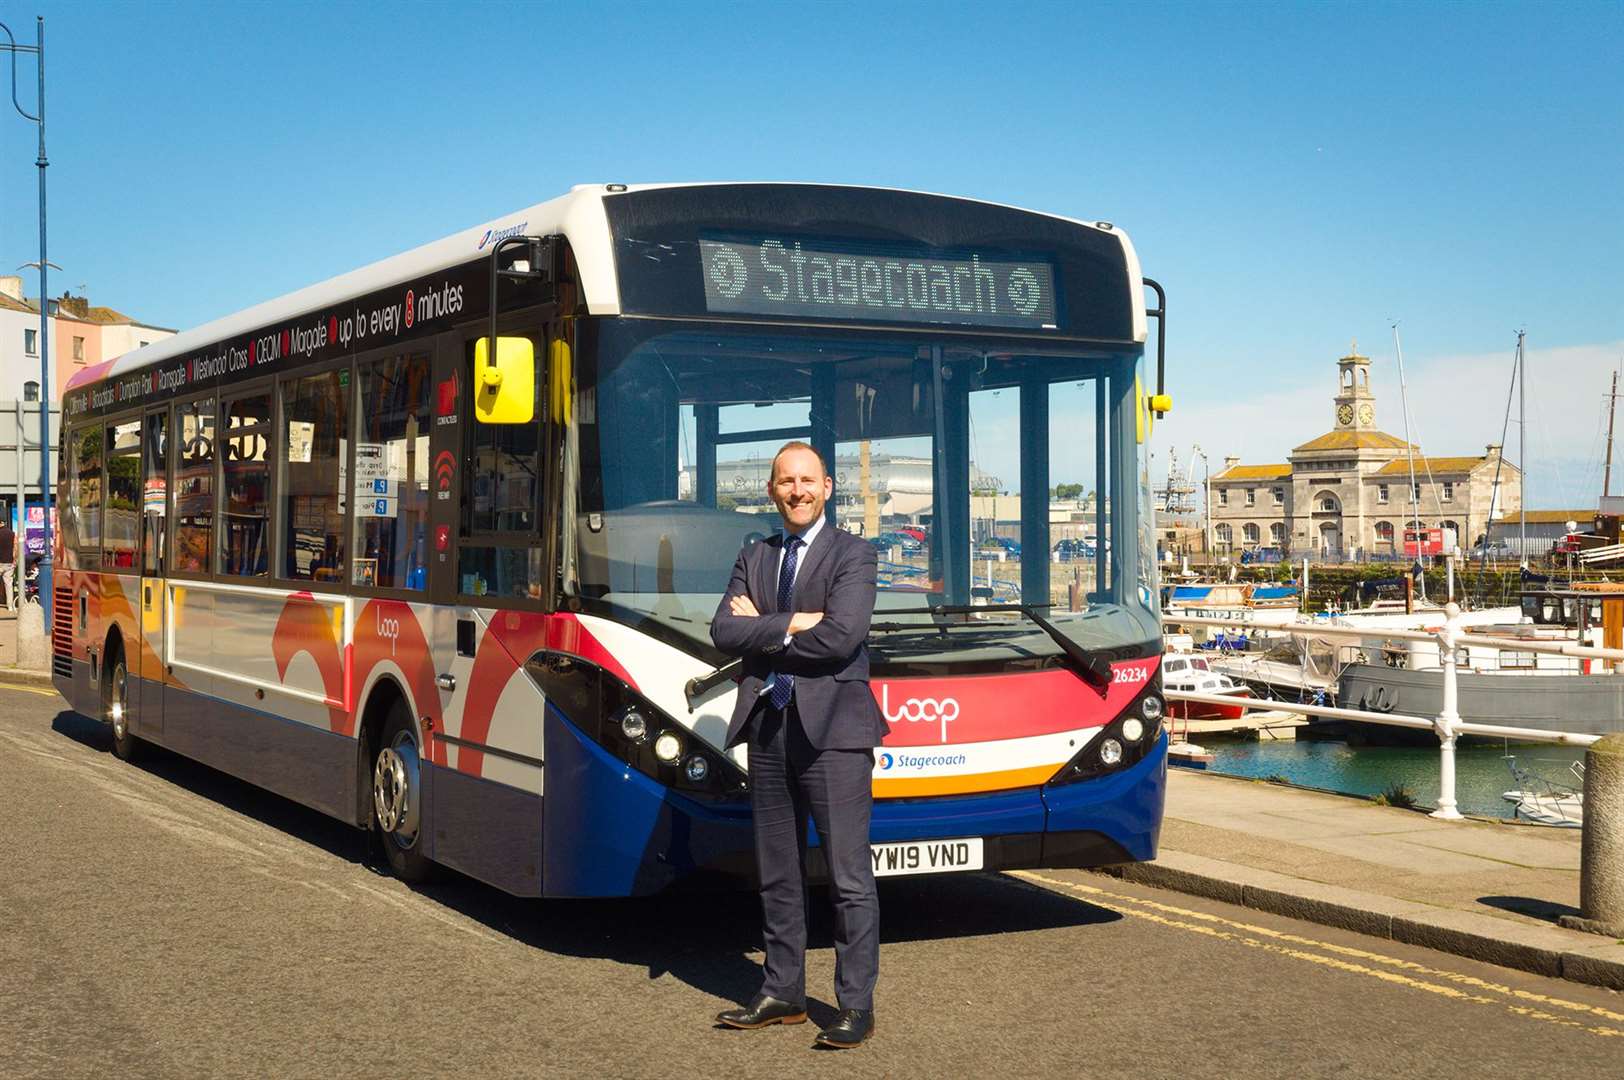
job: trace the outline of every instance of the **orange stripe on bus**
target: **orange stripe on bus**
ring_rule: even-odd
[[[1057,763],[1018,769],[975,774],[933,777],[918,777],[876,778],[873,783],[873,795],[877,798],[895,798],[963,794],[995,791],[1040,785],[1048,781],[1064,763]]]

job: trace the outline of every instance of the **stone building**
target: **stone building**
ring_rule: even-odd
[[[1406,527],[1453,529],[1462,550],[1484,535],[1488,521],[1518,511],[1521,497],[1521,470],[1501,457],[1501,446],[1490,444],[1480,456],[1433,457],[1376,427],[1376,399],[1370,383],[1370,360],[1354,351],[1338,360],[1338,387],[1333,402],[1334,429],[1291,450],[1287,464],[1248,465],[1227,457],[1224,469],[1211,478],[1209,495],[1214,550],[1219,554],[1272,549],[1288,555],[1336,559],[1403,556]],[[1415,484],[1411,491],[1412,459]]]

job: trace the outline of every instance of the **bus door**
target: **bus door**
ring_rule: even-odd
[[[455,608],[458,589],[456,580],[459,507],[467,466],[464,445],[464,428],[469,421],[466,404],[469,388],[469,372],[462,370],[462,334],[452,333],[438,337],[435,353],[432,402],[433,426],[430,433],[430,497],[427,584],[432,613],[429,631],[430,649],[441,694],[442,713],[457,699],[456,688],[467,683],[471,670],[475,629],[469,612]]]
[[[166,595],[165,582],[168,529],[170,429],[167,408],[145,414],[142,437],[140,575],[137,600],[139,607],[142,642],[128,666],[136,685],[129,701],[134,708],[132,729],[141,734],[162,732],[164,706]]]

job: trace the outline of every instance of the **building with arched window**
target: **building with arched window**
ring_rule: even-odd
[[[1333,401],[1334,429],[1293,449],[1284,464],[1246,465],[1237,458],[1225,458],[1225,468],[1210,479],[1210,503],[1215,537],[1241,535],[1244,547],[1262,547],[1261,536],[1282,553],[1331,557],[1402,556],[1404,531],[1415,526],[1453,528],[1463,550],[1486,530],[1488,522],[1517,513],[1521,503],[1521,472],[1492,444],[1479,456],[1426,457],[1419,448],[1376,428],[1376,399],[1371,386],[1370,359],[1353,351],[1338,360],[1338,386]]]

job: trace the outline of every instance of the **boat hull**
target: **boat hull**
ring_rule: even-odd
[[[1463,721],[1567,733],[1602,734],[1624,732],[1624,675],[1466,673],[1458,672],[1458,713]],[[1351,664],[1341,673],[1336,700],[1341,707],[1426,717],[1435,717],[1442,711],[1443,681],[1440,669],[1413,670],[1374,664]],[[1436,745],[1436,739],[1429,731],[1413,732],[1381,725],[1353,724],[1372,740],[1403,742],[1407,738]]]
[[[1167,703],[1168,714],[1174,718],[1190,720],[1208,720],[1212,719],[1235,720],[1241,718],[1247,709],[1242,704],[1222,705],[1200,702],[1175,701]],[[1248,687],[1224,692],[1225,696],[1250,700],[1254,696]]]

